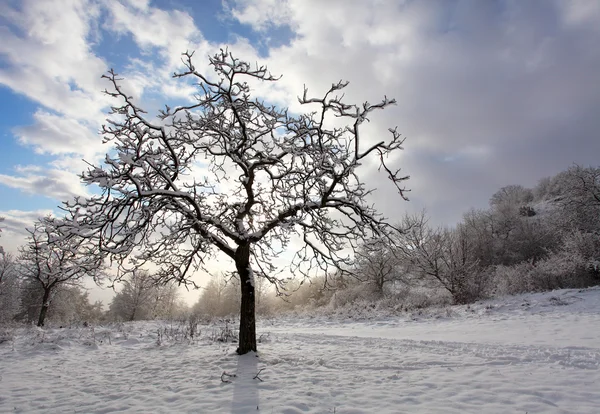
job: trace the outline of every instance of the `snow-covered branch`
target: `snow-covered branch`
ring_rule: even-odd
[[[308,275],[310,267],[324,269],[348,264],[347,249],[356,247],[363,238],[387,233],[393,229],[366,200],[371,192],[360,178],[361,163],[369,156],[378,156],[380,166],[404,199],[406,190],[401,186],[407,178],[388,165],[388,156],[402,149],[403,140],[394,128],[389,139],[368,139],[361,137],[361,126],[374,111],[393,105],[395,101],[386,97],[378,104],[346,104],[340,92],[349,84],[338,82],[321,98],[310,98],[306,89],[300,103],[320,106],[320,111],[296,115],[252,97],[249,82],[273,82],[278,80],[266,67],[242,62],[226,50],[222,50],[209,60],[215,74],[211,76],[199,72],[193,63],[193,52],[183,54],[184,71],[175,74],[175,78],[193,78],[199,87],[194,105],[164,108],[157,120],[151,119],[122,89],[117,74],[112,70],[105,76],[112,88],[107,93],[118,101],[103,132],[104,140],[112,145],[103,166],[91,166],[82,176],[83,182],[101,187],[102,195],[65,205],[76,234],[95,240],[100,252],[124,266],[154,262],[165,279],[191,284],[190,276],[198,269],[205,269],[219,251],[233,259],[242,282],[242,297],[253,293],[252,280],[255,274],[278,284],[277,269],[270,265],[281,250],[272,247],[290,248],[292,239],[304,242],[290,268]],[[332,128],[330,120],[347,125]]]

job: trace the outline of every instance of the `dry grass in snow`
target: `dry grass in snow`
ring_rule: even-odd
[[[189,325],[163,322],[121,324],[108,326],[64,329],[14,328],[0,331],[0,412],[106,413],[110,412],[197,413],[418,413],[600,413],[600,288],[579,291],[566,290],[543,294],[524,295],[432,312],[426,315],[410,314],[359,322],[306,319],[265,321],[259,326],[259,334],[263,334],[258,356],[253,354],[237,357],[234,344],[217,341],[222,332],[220,326],[200,326],[200,333],[190,338]]]

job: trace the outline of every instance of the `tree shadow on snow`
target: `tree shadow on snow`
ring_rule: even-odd
[[[259,394],[258,385],[260,381],[254,378],[258,372],[258,360],[257,355],[253,352],[238,357],[238,363],[235,381],[232,382],[234,387],[231,411],[232,414],[239,414],[252,412],[256,412],[259,405]]]

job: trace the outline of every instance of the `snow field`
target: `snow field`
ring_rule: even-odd
[[[336,321],[315,319],[262,321],[258,332],[263,335],[258,356],[251,354],[239,357],[234,353],[235,344],[209,341],[216,327],[204,325],[199,339],[183,338],[182,327],[166,322],[147,322],[83,328],[61,329],[16,328],[0,334],[0,391],[0,412],[45,413],[107,413],[111,412],[196,413],[513,413],[600,413],[600,289],[567,290],[541,294],[524,295],[472,305],[363,321]]]

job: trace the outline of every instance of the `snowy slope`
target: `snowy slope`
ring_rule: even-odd
[[[543,294],[524,295],[464,306],[366,321],[287,320],[263,321],[258,331],[263,338],[258,355],[235,356],[234,345],[209,340],[219,329],[205,326],[199,339],[185,339],[181,334],[183,327],[166,323],[139,323],[90,328],[52,329],[23,328],[0,335],[5,340],[0,345],[0,412],[58,412],[105,413],[109,412],[286,413],[600,413],[600,289],[566,290]]]

